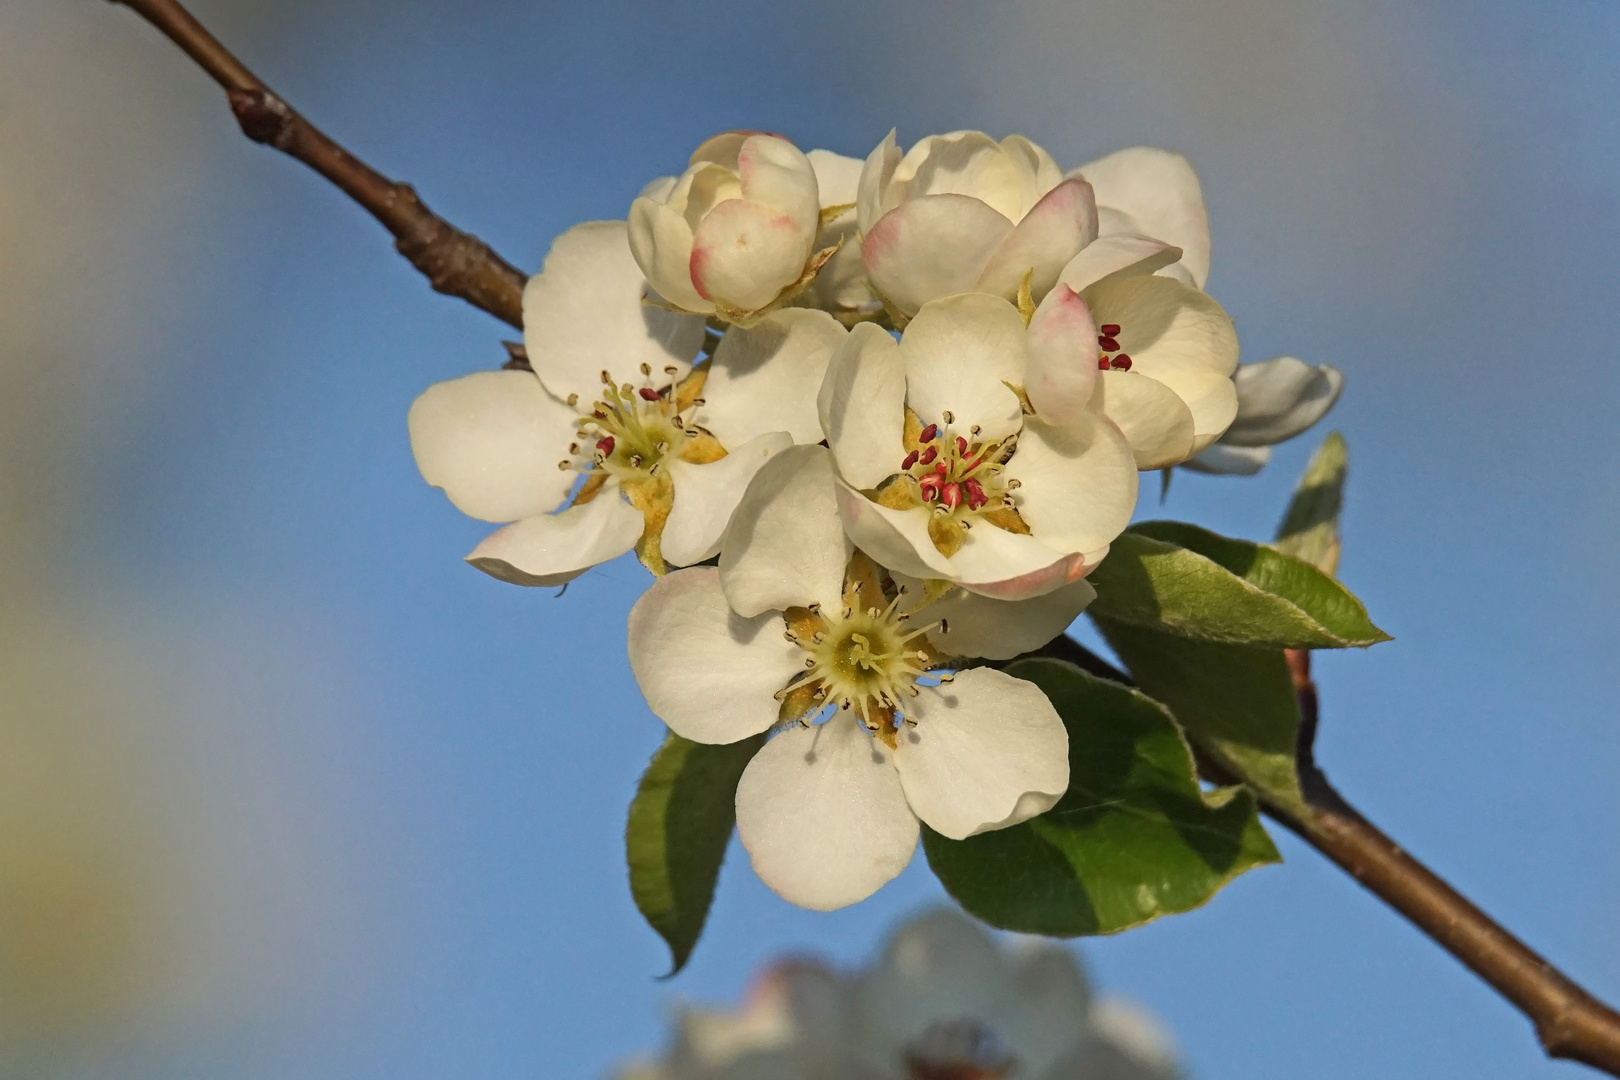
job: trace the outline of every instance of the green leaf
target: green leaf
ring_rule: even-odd
[[[1070,787],[1048,813],[1015,826],[953,842],[924,826],[923,844],[931,866],[948,891],[972,914],[1000,928],[1055,936],[1110,934],[1200,906],[1238,874],[1280,858],[1257,818],[1254,795],[1242,786],[1204,792],[1196,777],[1192,755],[1176,723],[1164,707],[1133,689],[1088,675],[1067,662],[1043,658],[1014,662],[1006,672],[1037,684],[1051,700],[1067,726],[1070,750]]]
[[[1297,648],[1333,648],[1370,645],[1390,638],[1369,621],[1362,604],[1339,583],[1309,564],[1266,546],[1227,538],[1189,524],[1151,521],[1131,528],[1114,541],[1110,554],[1089,578],[1099,594],[1089,610],[1111,620],[1206,641]]]
[[[625,836],[632,894],[640,912],[671,948],[672,968],[666,978],[678,973],[685,965],[702,931],[735,820],[735,789],[745,767],[765,741],[764,734],[729,745],[699,744],[670,733],[651,761],[630,807]]]
[[[1278,529],[1274,547],[1314,566],[1330,576],[1336,574],[1340,550],[1338,523],[1347,471],[1347,446],[1341,434],[1336,431],[1329,434],[1313,455]]]
[[[1236,775],[1271,800],[1298,811],[1304,808],[1296,767],[1299,714],[1298,700],[1282,650],[1196,641],[1096,616],[1094,623],[1145,693],[1168,706],[1194,743]]]

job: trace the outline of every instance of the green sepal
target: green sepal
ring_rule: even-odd
[[[1015,662],[1005,671],[1040,686],[1062,718],[1069,734],[1070,782],[1066,795],[1047,813],[1017,825],[954,842],[923,826],[923,845],[931,866],[950,894],[976,917],[1004,929],[1055,936],[1110,934],[1200,906],[1243,871],[1280,859],[1257,817],[1254,794],[1241,786],[1204,791],[1197,780],[1192,752],[1167,709],[1136,690],[1094,677],[1065,662],[1042,658]]]
[[[677,974],[685,965],[702,932],[735,821],[735,791],[742,772],[766,740],[763,734],[728,745],[699,744],[670,733],[649,764],[630,807],[625,836],[631,891],[639,911],[670,947],[673,966],[664,979]]]

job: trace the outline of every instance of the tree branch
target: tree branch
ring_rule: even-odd
[[[177,0],[110,0],[131,8],[174,42],[226,91],[230,106],[247,138],[285,152],[325,177],[375,217],[395,237],[397,250],[425,275],[435,290],[464,300],[517,328],[522,326],[522,293],[527,278],[477,237],[461,231],[428,209],[410,185],[388,179],[345,149],[292,109],[203,27]]]

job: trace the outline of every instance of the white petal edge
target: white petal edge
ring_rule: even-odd
[[[1157,238],[1183,249],[1182,262],[1190,272],[1197,287],[1203,288],[1210,268],[1210,234],[1207,214],[1197,174],[1185,156],[1158,148],[1138,146],[1121,150],[1079,167],[1069,175],[1082,175],[1095,186],[1097,205],[1118,210],[1138,225],[1133,231]]]
[[[1102,371],[1091,406],[1102,412],[1120,428],[1132,449],[1138,470],[1160,469],[1184,461],[1194,453],[1195,425],[1191,410],[1174,391],[1163,383],[1133,371]]]
[[[1063,182],[1044,195],[1003,241],[980,274],[974,289],[1013,299],[1028,273],[1032,295],[1037,302],[1053,288],[1065,266],[1098,235],[1098,217],[1091,186],[1081,179],[1074,178]]]
[[[676,459],[669,462],[674,500],[661,537],[661,551],[666,560],[677,566],[687,566],[702,562],[719,553],[723,536],[732,514],[755,474],[776,454],[792,445],[793,439],[785,432],[772,432],[756,437],[714,462],[695,464]]]
[[[715,305],[698,293],[691,281],[690,266],[693,244],[693,231],[682,215],[662,200],[641,195],[632,204],[627,222],[632,255],[654,290],[670,303],[689,312],[712,313]]]
[[[1013,601],[995,599],[958,588],[922,608],[913,618],[913,625],[931,623],[943,619],[948,627],[946,633],[936,629],[929,633],[928,640],[945,655],[1006,660],[1039,648],[1063,633],[1096,596],[1095,589],[1083,578],[1032,599]],[[913,586],[908,595],[922,596],[921,582],[907,578],[904,583]]]
[[[795,726],[768,742],[746,767],[736,790],[736,812],[739,835],[758,877],[779,896],[801,907],[828,912],[864,900],[900,873],[913,857],[920,829],[908,805],[889,750],[866,734],[849,714],[840,714],[824,724],[807,728]]]
[[[522,585],[544,587],[563,584],[592,567],[630,551],[644,531],[643,515],[625,501],[616,483],[608,482],[591,501],[554,514],[529,517],[502,528],[484,539],[466,558],[466,562],[500,580]]]
[[[930,300],[972,290],[989,260],[1013,229],[1013,223],[986,203],[965,194],[939,194],[908,200],[882,216],[866,233],[861,250],[865,267],[875,289],[900,311],[910,315]]]
[[[693,567],[672,572],[657,580],[631,609],[628,621],[628,650],[631,669],[651,710],[678,735],[699,743],[727,745],[766,730],[778,720],[779,704],[774,695],[802,668],[802,651],[784,639],[785,624],[777,612],[746,618],[731,610],[720,587],[718,571],[712,567]]]
[[[454,506],[469,516],[488,521],[507,522],[546,512],[560,504],[579,474],[558,468],[559,459],[565,457],[577,418],[575,411],[552,398],[530,372],[489,370],[434,384],[414,401],[406,418],[412,450],[423,479],[444,491]]]
[[[841,597],[845,570],[852,549],[841,524],[835,493],[835,475],[830,453],[818,445],[786,447],[757,472],[734,512],[721,545],[720,579],[732,608],[745,615],[819,603],[835,609]]]
[[[703,390],[704,403],[696,420],[730,448],[766,432],[786,431],[796,443],[817,443],[824,437],[817,411],[817,398],[831,357],[848,335],[843,326],[828,313],[805,308],[789,308],[772,312],[750,327],[730,326],[718,345]]]
[[[976,668],[958,673],[953,681],[924,691],[913,703],[917,724],[901,731],[893,759],[908,801],[918,817],[943,836],[957,840],[1020,823],[1051,808],[1067,789],[1069,780],[1068,735],[1060,717],[1038,686],[991,668]]]
[[[1020,513],[1036,538],[1056,551],[1089,553],[1108,546],[1129,523],[1137,502],[1139,478],[1132,449],[1123,433],[1108,418],[1089,411],[1072,423],[1058,427],[1032,417],[1026,424],[1016,453],[1007,465],[1006,475],[1021,482],[1016,501]]]
[[[1234,447],[1218,441],[1195,456],[1182,463],[1182,467],[1195,472],[1214,475],[1226,475],[1249,476],[1257,474],[1270,461],[1271,447]]]
[[[1059,281],[1078,292],[1096,283],[1113,277],[1151,274],[1175,262],[1182,256],[1181,250],[1164,242],[1135,234],[1124,233],[1102,236],[1079,251],[1061,271]]]
[[[1313,367],[1293,356],[1281,356],[1256,364],[1240,365],[1233,377],[1238,399],[1237,417],[1221,440],[1230,446],[1272,446],[1296,436],[1316,424],[1336,403],[1345,383],[1342,373],[1328,365]]]
[[[906,454],[903,438],[906,383],[904,363],[896,341],[889,333],[869,322],[854,327],[831,357],[817,400],[819,422],[843,477],[860,489],[873,488],[898,470]]]
[[[906,376],[906,402],[925,423],[946,423],[945,413],[953,414],[952,433],[966,435],[970,426],[980,426],[982,440],[1002,439],[1019,431],[1023,419],[1021,402],[1008,385],[1023,386],[1027,367],[1025,325],[1016,308],[1007,300],[981,293],[963,293],[926,303],[907,327],[899,345]]]

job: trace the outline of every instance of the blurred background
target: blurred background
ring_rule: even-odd
[[[499,363],[508,328],[427,288],[372,221],[302,166],[242,140],[214,85],[133,13],[97,0],[0,1],[0,1076],[150,1079],[592,1077],[659,1044],[674,1000],[735,1001],[753,967],[787,948],[858,962],[895,919],[942,895],[921,859],[873,900],[828,916],[790,908],[757,883],[735,847],[692,967],[668,984],[664,946],[636,915],[624,879],[621,833],[627,799],[661,733],[629,679],[622,619],[647,578],[625,560],[592,572],[559,597],[496,583],[459,562],[485,530],[419,481],[405,440],[404,411],[428,383]],[[403,0],[194,0],[194,11],[299,109],[523,268],[536,270],[553,236],[580,219],[622,217],[636,191],[716,130],[749,126],[860,157],[896,125],[902,142],[957,127],[1029,134],[1068,166],[1138,142],[1186,152],[1202,174],[1215,237],[1211,291],[1235,317],[1247,360],[1289,352],[1345,370],[1349,388],[1330,422],[1348,435],[1352,467],[1341,575],[1397,641],[1363,654],[1322,656],[1320,760],[1361,809],[1508,926],[1611,1002],[1620,997],[1620,732],[1617,728],[1620,341],[1620,10],[1607,3],[1045,0],[798,4]],[[1214,1078],[1554,1078],[1579,1070],[1543,1061],[1521,1016],[1334,867],[1281,833],[1285,864],[1243,877],[1203,910],[1083,947],[1098,984],[1146,1003],[1175,1030],[1195,1076]],[[1267,539],[1315,439],[1305,436],[1254,480],[1178,475],[1164,513]]]

